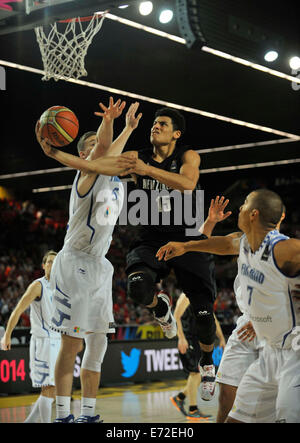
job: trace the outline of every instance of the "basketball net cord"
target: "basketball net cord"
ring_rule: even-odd
[[[94,36],[101,28],[105,15],[104,13],[99,14],[95,13],[92,17],[84,18],[75,18],[51,24],[49,33],[46,35],[43,25],[35,28],[36,37],[40,48],[45,74],[42,79],[47,81],[53,78],[56,82],[60,79],[77,79],[88,74],[85,68],[84,63],[88,48],[91,43]],[[63,32],[59,32],[57,23],[68,23]],[[83,23],[89,23],[84,26]]]

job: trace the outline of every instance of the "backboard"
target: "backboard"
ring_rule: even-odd
[[[74,17],[92,15],[95,11],[112,10],[117,7],[123,2],[120,0],[0,0],[0,35],[9,34],[15,32],[33,29],[38,26],[45,25],[60,20]],[[126,3],[130,4],[135,2],[129,0]]]
[[[54,6],[61,4],[65,4],[70,2],[74,2],[74,0],[25,0],[25,8],[26,14],[30,14],[31,12],[39,10],[45,8],[45,7]]]

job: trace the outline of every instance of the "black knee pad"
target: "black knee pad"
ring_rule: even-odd
[[[214,343],[216,338],[216,326],[215,319],[213,313],[214,312],[210,312],[206,309],[205,308],[202,312],[201,309],[196,315],[196,320],[197,324],[199,341],[204,344],[206,345],[210,345]]]
[[[197,331],[195,331],[199,341],[205,345],[209,345],[213,344],[216,338],[216,325],[214,316],[213,305],[213,300],[207,297],[207,294],[187,292],[186,295],[190,302],[194,317],[196,321],[196,327]]]
[[[188,340],[189,346],[185,354],[181,354],[179,351],[179,357],[182,363],[184,372],[189,374],[189,373],[193,372],[198,373],[199,371],[199,362],[201,355],[201,351],[200,347],[199,342],[193,339],[194,340]]]
[[[152,275],[148,272],[143,270],[144,271],[138,271],[131,274],[128,276],[127,291],[128,295],[134,302],[139,304],[148,305],[152,303],[156,290],[155,280],[154,280]]]
[[[210,304],[203,304],[197,303],[196,306],[191,305],[196,322],[196,334],[200,342],[206,345],[210,345],[214,343],[216,336],[216,325],[214,316],[213,311],[213,305],[209,303]]]

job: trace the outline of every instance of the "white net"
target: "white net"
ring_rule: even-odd
[[[88,48],[91,43],[94,36],[100,30],[106,13],[96,14],[88,18],[76,18],[72,19],[66,23],[59,22],[50,25],[50,29],[47,35],[43,26],[35,28],[36,37],[40,47],[45,74],[42,80],[48,80],[52,78],[56,81],[62,79],[77,79],[83,76],[87,76],[87,72],[84,65],[85,58]]]

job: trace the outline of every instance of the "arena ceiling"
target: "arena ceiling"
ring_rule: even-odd
[[[182,32],[178,23],[178,5],[175,0],[155,1],[153,12],[148,16],[141,16],[138,11],[139,2],[128,1],[129,7],[121,10],[117,6],[125,2],[93,0],[74,0],[39,10],[39,15],[25,14],[21,1],[17,3],[2,0],[0,6],[0,81],[2,112],[0,166],[0,186],[30,193],[34,189],[69,185],[74,175],[73,171],[17,175],[21,173],[60,167],[54,160],[45,157],[35,139],[34,126],[41,113],[50,106],[61,104],[72,109],[80,120],[80,133],[96,129],[99,121],[94,115],[99,102],[108,103],[109,96],[125,99],[128,105],[138,99],[143,117],[139,126],[127,144],[128,148],[139,148],[149,144],[149,132],[155,110],[166,103],[184,106],[183,112],[187,121],[187,131],[183,140],[201,153],[203,176],[206,181],[227,183],[244,174],[261,174],[272,175],[284,170],[295,174],[299,169],[300,133],[298,120],[299,110],[300,84],[292,81],[300,71],[292,71],[287,62],[292,55],[300,56],[299,41],[299,28],[293,1],[287,1],[275,4],[271,1],[245,0],[199,0],[195,5],[202,11],[198,18],[204,41],[197,40],[192,47],[124,24],[107,17],[100,31],[94,38],[85,60],[88,75],[79,80],[89,82],[89,86],[62,81],[42,81],[43,66],[33,27],[56,18],[67,18],[75,15],[89,15],[96,10],[109,9],[110,15],[128,19],[182,38]],[[285,74],[284,78],[216,55],[212,48]],[[157,21],[157,12],[166,5],[174,9],[174,18],[170,23],[163,25]],[[272,64],[264,60],[265,51],[276,48],[280,56]],[[124,116],[115,121],[115,135],[123,129]],[[69,152],[76,153],[76,143],[64,148]]]

